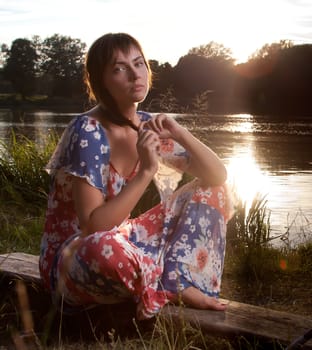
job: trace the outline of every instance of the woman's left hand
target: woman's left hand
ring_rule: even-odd
[[[183,128],[174,118],[170,117],[165,114],[158,114],[145,123],[144,127],[148,128],[152,130],[158,134],[159,138],[165,139],[167,138],[171,138],[175,140],[179,139],[179,136]]]

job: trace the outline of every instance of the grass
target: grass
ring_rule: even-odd
[[[311,259],[312,253],[312,244],[311,235],[306,232],[301,233],[306,238],[304,242],[295,248],[290,244],[286,244],[279,248],[271,246],[270,227],[270,218],[266,208],[266,198],[259,195],[255,198],[249,210],[246,205],[241,199],[237,200],[234,216],[228,225],[228,236],[222,293],[221,297],[228,299],[260,305],[266,305],[273,308],[306,314],[312,313],[311,291],[312,267]],[[49,181],[44,168],[56,144],[58,137],[54,134],[48,136],[44,144],[39,146],[25,137],[19,138],[13,132],[7,144],[0,144],[0,194],[1,198],[0,209],[0,222],[1,230],[0,253],[19,251],[38,254],[43,224]],[[237,338],[234,343],[227,339],[209,336],[186,324],[177,327],[158,316],[150,329],[142,329],[140,324],[133,324],[131,336],[120,336],[114,327],[106,332],[105,339],[92,332],[92,340],[77,344],[72,339],[68,340],[57,330],[48,335],[54,339],[49,345],[48,349],[147,349],[151,350],[156,349],[260,349],[262,344],[252,344],[244,338]],[[17,349],[22,349],[27,339],[19,333],[7,328],[8,317],[15,324],[22,326],[19,311],[12,297],[12,286],[0,280],[9,292],[1,295],[0,308],[0,323],[13,338]],[[151,185],[135,209],[135,215],[139,214],[159,200],[155,187]],[[32,342],[39,348],[47,342],[32,336]],[[39,322],[47,321],[48,313],[41,316]],[[120,322],[125,317],[113,314]],[[284,237],[287,242],[287,230]]]

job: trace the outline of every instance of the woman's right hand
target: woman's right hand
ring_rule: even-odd
[[[144,123],[140,127],[138,132],[137,151],[139,156],[140,164],[140,170],[149,171],[153,176],[158,169],[158,157],[160,145],[160,142],[158,134],[156,132],[149,129],[144,129]]]

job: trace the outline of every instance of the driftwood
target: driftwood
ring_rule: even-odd
[[[231,301],[223,300],[229,304],[225,312],[206,310],[197,310],[186,307],[168,305],[164,307],[161,313],[161,317],[174,324],[184,323],[186,322],[196,327],[209,334],[231,337],[236,336],[253,337],[269,343],[277,342],[286,346],[290,344],[308,332],[312,329],[312,318],[302,316],[290,313],[278,311],[267,308]],[[21,253],[11,253],[9,254],[0,255],[0,273],[13,279],[17,278],[42,286],[38,268],[38,256]],[[301,349],[312,349],[312,340],[308,340]]]

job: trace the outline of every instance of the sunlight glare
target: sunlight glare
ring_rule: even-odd
[[[251,147],[244,149],[244,153],[235,152],[235,154],[240,154],[234,158],[230,158],[227,167],[229,178],[229,183],[240,200],[241,199],[246,205],[246,210],[249,209],[254,198],[259,194],[262,196],[266,196],[270,190],[270,182],[268,177],[263,173],[261,171],[252,153],[252,149]]]

